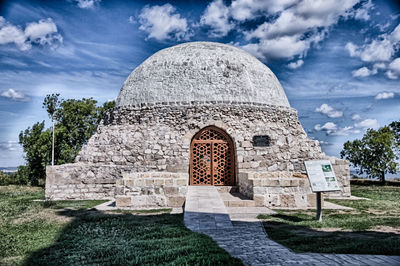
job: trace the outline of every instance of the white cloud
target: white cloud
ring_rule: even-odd
[[[353,125],[357,128],[372,128],[374,129],[379,128],[379,125],[376,119],[366,119],[358,123],[356,123]]]
[[[315,111],[326,115],[331,118],[335,118],[342,117],[344,112],[336,110],[332,107],[327,104],[322,104],[321,106],[316,108]]]
[[[375,129],[379,128],[379,125],[376,119],[366,119],[358,123],[356,123],[352,126],[346,126],[342,128],[337,126],[334,122],[329,122],[325,123],[322,127],[320,124],[315,125],[314,128],[317,131],[326,131],[327,136],[328,135],[337,136],[345,136],[353,134],[358,134],[362,132],[364,130],[368,128],[372,128]],[[360,116],[356,114],[357,115],[353,115],[352,120],[356,120],[360,119]]]
[[[137,23],[136,22],[133,16],[129,16],[128,21],[129,23],[133,24]]]
[[[351,57],[358,56],[359,54],[358,47],[354,44],[352,42],[348,42],[347,44],[346,42],[345,49],[348,50],[349,54]]]
[[[61,35],[56,33],[58,32],[57,27],[50,17],[46,20],[41,20],[38,22],[34,22],[27,24],[27,25],[25,29],[25,35],[28,41],[35,43],[39,43],[40,45],[44,45],[46,44],[51,46],[55,43],[62,43],[62,39],[63,40]]]
[[[15,91],[15,90],[11,88],[7,90],[2,92],[0,95],[7,98],[18,101],[28,101],[29,99],[29,98],[25,96],[22,92]]]
[[[396,95],[392,92],[380,92],[382,93],[378,93],[375,97],[376,100],[379,100],[392,98]]]
[[[0,44],[5,44],[14,43],[19,49],[23,51],[31,49],[32,44],[44,45],[48,45],[52,48],[54,48],[63,41],[62,36],[58,32],[57,27],[51,18],[40,20],[37,22],[32,22],[27,24],[24,31],[18,26],[13,25],[7,22],[4,18],[0,16]]]
[[[374,9],[374,5],[373,5],[371,0],[369,0],[369,1],[363,4],[362,7],[355,10],[353,15],[355,19],[363,20],[368,21],[370,18],[369,11],[373,9]]]
[[[6,142],[0,142],[0,150],[15,151],[17,148],[19,144],[15,141],[8,141]]]
[[[353,10],[353,6],[360,1],[354,0],[349,1],[343,0],[338,1],[334,0],[325,1],[319,0],[317,1],[302,1],[292,5],[277,14],[277,18],[259,25],[255,30],[244,32],[245,36],[247,40],[255,40],[258,42],[254,42],[249,45],[244,45],[243,48],[259,57],[261,56],[266,59],[271,58],[291,58],[297,55],[304,57],[311,46],[318,43],[325,38],[326,34],[331,26],[335,25],[341,17],[348,17],[347,13]]]
[[[320,131],[322,130],[327,132],[327,134],[330,134],[337,131],[337,125],[335,123],[331,122],[327,122],[322,126],[319,124],[315,125],[314,128],[316,131]]]
[[[297,0],[284,0],[276,1],[254,0],[237,0],[232,2],[230,9],[231,14],[233,19],[240,21],[251,20],[265,12],[271,13],[275,13],[279,12],[283,10],[289,6],[295,4]]]
[[[373,69],[371,70],[366,67],[363,67],[357,70],[353,71],[352,72],[352,76],[355,77],[366,77],[368,76],[377,74],[377,69]]]
[[[385,69],[386,65],[382,63],[391,61],[396,52],[400,43],[400,23],[390,34],[386,33],[380,35],[368,43],[366,41],[362,46],[358,46],[350,42],[346,44],[345,48],[347,49],[351,57],[359,57],[362,61],[367,62],[380,62],[375,64],[374,65],[372,71],[365,67],[363,67],[353,72],[353,76],[358,77],[364,77],[378,73],[378,69]],[[400,75],[400,60],[395,59],[389,65],[389,69],[386,73],[387,76],[392,79],[397,79]]]
[[[400,57],[399,57],[395,59],[388,65],[388,72],[387,70],[386,74],[390,79],[398,79],[400,76]]]
[[[210,34],[214,37],[221,37],[226,35],[234,27],[233,23],[229,22],[229,8],[224,4],[222,0],[216,0],[209,4],[201,17],[200,22],[201,25],[205,25],[211,27],[211,31]]]
[[[358,114],[354,114],[352,117],[352,120],[360,120],[361,118],[362,117]]]
[[[170,39],[180,40],[188,38],[188,29],[187,20],[181,17],[180,13],[175,13],[177,9],[170,4],[166,4],[162,6],[155,5],[151,7],[149,6],[144,7],[139,15],[139,21],[140,25],[139,29],[148,33],[148,38],[153,38],[160,41]]]
[[[361,132],[359,129],[355,129],[355,128],[351,126],[347,126],[347,127],[337,129],[336,131],[331,133],[330,135],[339,136],[346,136],[352,134],[357,134]]]
[[[288,68],[292,69],[296,69],[300,67],[304,64],[304,61],[300,59],[300,60],[293,62],[292,62],[287,65],[288,67]]]
[[[89,9],[94,7],[96,3],[98,3],[102,1],[100,0],[76,0],[78,7],[84,9]]]

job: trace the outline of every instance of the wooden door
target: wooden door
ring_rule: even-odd
[[[196,134],[191,144],[190,173],[190,185],[203,185],[230,186],[234,185],[234,154],[233,143],[230,137],[222,130],[215,127],[206,127]]]

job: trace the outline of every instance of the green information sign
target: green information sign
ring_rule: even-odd
[[[316,160],[314,161],[305,161],[305,164],[308,176],[311,186],[313,192],[322,192],[335,191],[340,190],[333,168],[329,160]]]

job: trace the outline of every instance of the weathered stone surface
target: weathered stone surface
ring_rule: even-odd
[[[120,207],[128,207],[132,205],[132,199],[131,197],[123,196],[116,196],[116,205]]]
[[[276,77],[268,67],[247,52],[230,45],[207,42],[189,42],[161,50],[149,58],[133,71],[125,82],[117,99],[117,106],[125,106],[139,104],[151,104],[161,102],[180,102],[184,105],[192,101],[216,101],[265,103],[274,105],[289,106],[288,101],[281,85]]]

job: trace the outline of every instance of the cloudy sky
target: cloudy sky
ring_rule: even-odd
[[[338,0],[279,0],[189,1],[129,1],[85,0],[39,1],[2,1],[0,5],[0,166],[16,166],[23,163],[22,151],[17,142],[19,132],[38,121],[47,120],[47,116],[41,104],[45,95],[51,93],[60,93],[62,98],[92,97],[101,103],[116,98],[123,82],[130,72],[148,57],[160,49],[188,41],[213,41],[231,44],[250,52],[271,68],[281,82],[292,106],[298,110],[301,123],[310,137],[319,140],[326,154],[338,156],[344,142],[350,139],[360,138],[367,128],[377,128],[400,118],[400,5],[398,1]]]

